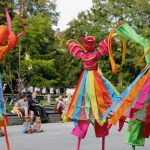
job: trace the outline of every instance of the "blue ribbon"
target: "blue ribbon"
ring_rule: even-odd
[[[113,102],[109,109],[108,108],[106,112],[101,118],[101,120],[103,120],[110,114],[113,109],[114,111],[115,106],[117,105],[119,101],[121,101],[127,96],[138,81],[145,73],[150,67],[150,65],[148,65],[136,78],[125,90],[125,91],[120,94],[120,97],[118,96],[119,97],[115,97],[111,100],[113,100]],[[109,91],[109,88],[108,89]]]
[[[83,95],[84,90],[85,86],[86,77],[88,72],[89,71],[85,70],[81,83],[81,85],[78,97],[76,105],[76,109],[75,110],[72,119],[73,117],[73,121],[74,120],[77,120],[78,118],[81,107]],[[77,124],[77,122],[75,121],[76,122],[74,122],[76,126]]]
[[[150,67],[150,65],[148,65],[145,69],[140,72],[140,73],[132,83],[126,88],[124,92],[121,93],[121,98],[123,99],[129,94],[127,93],[131,93],[130,92],[137,82],[145,73],[146,71],[147,73],[147,71]]]
[[[4,114],[5,106],[4,98],[3,94],[2,81],[2,76],[0,74],[0,111],[3,115]]]

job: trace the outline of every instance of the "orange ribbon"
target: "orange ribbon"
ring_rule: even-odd
[[[117,69],[114,58],[113,59],[112,48],[112,40],[113,34],[117,28],[124,24],[126,22],[122,22],[124,23],[121,23],[114,27],[109,34],[108,39],[108,49],[109,57],[112,69],[112,72],[115,73],[117,72]]]
[[[150,68],[147,73],[141,78],[133,88],[129,94],[124,100],[122,104],[119,108],[113,115],[113,116],[110,121],[110,123],[115,125],[121,117],[125,111],[130,107],[128,106],[131,106],[135,98],[138,94],[141,89],[145,83],[147,79],[150,74]]]

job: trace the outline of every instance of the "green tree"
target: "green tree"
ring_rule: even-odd
[[[123,21],[126,20],[137,32],[145,37],[149,37],[150,30],[149,25],[150,27],[149,16],[150,11],[149,9],[150,5],[149,0],[139,1],[141,0],[133,0],[129,1],[123,0],[113,0],[105,1],[93,0],[93,4],[92,8],[88,11],[81,12],[78,16],[77,19],[72,20],[69,24],[69,28],[65,31],[66,36],[66,40],[73,38],[78,40],[79,41],[81,36],[90,35],[92,35],[96,37],[96,42],[97,44],[102,40],[107,37],[111,28]],[[126,62],[123,69],[120,68],[120,72],[116,75],[113,75],[111,71],[110,63],[107,57],[102,58],[99,62],[100,67],[102,70],[104,74],[112,83],[120,88],[119,90],[121,90],[131,82],[136,76],[139,71],[140,67],[145,63],[140,64],[139,66],[135,65],[137,60],[138,60],[139,56],[141,56],[143,52],[141,48],[134,43],[130,42],[127,42],[128,47],[127,51]],[[116,38],[116,44],[114,44],[114,52],[113,50],[114,57],[119,67],[121,63],[121,46],[122,46],[119,41],[118,43],[118,38]]]
[[[11,17],[15,16],[14,15],[13,8],[14,10],[14,0],[6,0],[4,1],[0,1],[0,25],[5,23],[6,21],[5,12],[5,8],[8,7],[9,11],[10,13],[11,11]]]
[[[39,13],[44,13],[44,15],[49,16],[51,19],[53,23],[53,24],[57,24],[59,14],[56,10],[56,0],[26,0],[25,2],[24,11],[24,15],[30,17],[35,15]],[[22,0],[18,0],[16,4],[17,9],[18,8],[20,7],[20,2],[21,4]]]
[[[56,85],[64,88],[70,87],[74,87],[75,83],[77,83],[78,79],[83,68],[82,67],[82,62],[80,60],[76,59],[75,59],[71,56],[70,55],[67,51],[65,51],[60,54],[56,56],[55,61],[55,67],[57,70],[57,72],[59,76],[58,76]]]
[[[48,17],[50,16],[45,16],[44,13],[37,13],[36,15],[32,16],[32,18],[28,19],[30,18],[25,19],[26,29],[26,35],[22,38],[20,39],[20,43],[22,46],[23,51],[27,51],[33,58],[36,57],[40,55],[44,55],[49,53],[50,51],[55,49],[54,43],[55,41],[54,32],[52,29],[52,23],[51,18]],[[18,28],[19,23],[19,19],[17,15],[14,19],[14,26],[13,26],[16,32],[19,32],[19,26]]]
[[[17,81],[20,87],[22,87],[20,84],[24,82],[27,82],[32,86],[42,87],[50,85],[55,84],[54,80],[57,76],[53,63],[49,63],[49,60],[52,60],[57,53],[59,53],[57,50],[57,39],[54,34],[52,27],[57,21],[57,13],[55,9],[55,1],[35,1],[27,0],[25,4],[25,9],[23,17],[24,22],[26,30],[26,35],[19,40],[18,45],[20,45],[15,47],[6,57],[2,64],[2,68],[6,68],[6,66],[10,66],[10,70],[11,74],[15,77],[11,80],[13,80]],[[16,13],[14,17],[13,19],[12,17],[12,25],[13,29],[16,34],[20,33],[22,29],[21,26],[18,14]],[[18,11],[21,1],[15,1],[14,5],[13,6],[14,10],[12,11],[16,12]],[[6,69],[3,69],[3,73],[5,76],[4,81],[8,80],[7,79],[6,74],[9,78],[9,73],[6,73]],[[30,61],[31,64],[33,69],[29,70],[26,66]],[[24,60],[26,54],[30,55],[31,60]],[[21,62],[20,67],[19,64],[19,57]],[[30,4],[31,8],[27,6]],[[28,72],[32,72],[30,73],[28,74]],[[32,75],[32,77],[30,76],[29,75]],[[20,46],[20,51],[19,49]],[[34,69],[37,68],[39,69]],[[50,73],[49,75],[47,74]],[[52,76],[54,75],[55,77]]]
[[[31,86],[42,88],[51,86],[55,84],[56,82],[56,78],[58,75],[56,69],[54,67],[54,61],[52,60],[40,60],[34,59],[32,60],[23,60],[21,63],[21,70],[22,74],[24,77],[24,84],[25,82],[27,86],[33,85]]]

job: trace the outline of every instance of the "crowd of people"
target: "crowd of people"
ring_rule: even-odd
[[[15,114],[20,118],[24,118],[24,122],[22,125],[22,133],[26,133],[29,134],[37,132],[43,132],[43,130],[41,126],[41,122],[46,121],[47,119],[46,111],[45,111],[44,107],[40,104],[40,100],[37,97],[37,93],[35,92],[33,92],[31,96],[27,96],[23,94],[21,95],[19,100],[14,102],[14,104],[13,108],[11,112],[14,114]],[[54,107],[55,111],[57,111],[61,113],[61,118],[63,119],[66,113],[72,97],[73,96],[69,93],[68,95],[63,97],[62,95],[59,95],[57,99],[56,97],[56,103]],[[3,136],[5,136],[5,134],[1,127],[0,128],[0,137]]]
[[[40,103],[39,99],[37,99],[37,94],[38,93],[34,92],[33,91],[32,96],[28,96],[28,97],[25,95],[21,95],[20,100],[16,101],[14,104],[13,110],[11,111],[13,114],[17,114],[20,119],[24,114],[25,118],[27,117],[30,117],[31,119],[31,123],[33,122],[35,117],[38,116],[40,117],[42,121],[45,121],[47,118],[46,113],[44,108]]]
[[[22,126],[22,133],[26,133],[30,134],[36,132],[43,132],[43,130],[41,127],[41,122],[46,121],[47,119],[46,111],[45,111],[44,107],[40,104],[40,100],[37,97],[37,93],[35,92],[33,92],[31,96],[21,95],[19,100],[15,102],[14,101],[14,106],[11,112],[14,114],[18,115],[19,118],[26,118],[23,120],[25,120]],[[54,107],[55,111],[57,111],[61,113],[61,119],[63,119],[65,115],[69,105],[70,101],[72,97],[73,96],[69,93],[67,97],[60,95],[56,99],[56,103]],[[1,130],[0,128],[0,133],[2,136]]]
[[[19,118],[26,118],[23,120],[25,120],[22,126],[22,132],[30,134],[36,132],[43,132],[43,129],[41,127],[41,122],[47,121],[46,111],[45,111],[44,107],[40,104],[40,100],[37,97],[37,93],[35,92],[33,92],[31,96],[21,95],[19,100],[14,103],[14,106],[11,112],[14,114],[18,115]]]

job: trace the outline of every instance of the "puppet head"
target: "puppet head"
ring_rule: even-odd
[[[84,48],[87,52],[93,51],[95,47],[95,37],[91,36],[86,36],[88,37],[81,37],[82,44]]]

